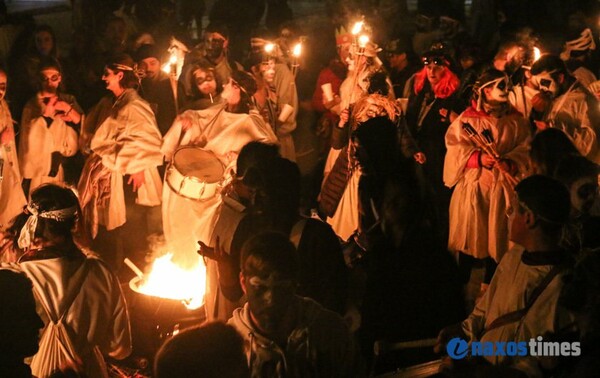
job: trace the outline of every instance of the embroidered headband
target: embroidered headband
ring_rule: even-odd
[[[43,212],[39,212],[37,206],[31,203],[26,206],[26,210],[30,215],[20,232],[18,243],[19,248],[24,249],[30,246],[35,234],[37,228],[38,218],[51,219],[60,222],[73,218],[77,214],[78,206],[73,206],[68,208]]]

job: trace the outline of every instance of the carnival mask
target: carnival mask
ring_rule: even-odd
[[[508,77],[504,76],[484,84],[481,89],[487,88],[491,89],[487,91],[486,96],[488,102],[507,102],[508,100],[509,82]]]
[[[539,91],[550,93],[553,98],[557,96],[559,91],[559,86],[553,75],[557,71],[555,70],[549,72],[545,71],[539,74],[532,77],[532,81]]]

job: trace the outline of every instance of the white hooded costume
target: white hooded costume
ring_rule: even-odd
[[[519,172],[525,172],[528,159],[529,126],[526,120],[518,113],[514,111],[498,119],[469,107],[450,126],[446,134],[446,142],[447,152],[444,164],[444,182],[447,187],[454,187],[449,210],[449,221],[450,225],[448,247],[453,252],[459,251],[479,259],[491,257],[496,261],[500,260],[509,247],[508,230],[508,220],[505,212],[510,203],[513,189],[498,169],[489,170],[481,167],[475,168],[467,168],[467,164],[472,154],[479,149],[462,128],[463,123],[469,123],[480,135],[482,130],[487,129],[491,131],[498,152],[502,158],[509,159],[517,165]]]

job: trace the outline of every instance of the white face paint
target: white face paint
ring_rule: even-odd
[[[7,86],[7,77],[5,73],[0,71],[0,100],[1,100],[5,97]]]
[[[551,94],[553,98],[557,96],[559,91],[559,87],[557,82],[551,75],[557,71],[551,71],[549,72],[545,71],[537,75],[532,76],[532,81],[538,90]]]
[[[487,92],[488,99],[491,101],[500,102],[508,102],[508,96],[509,82],[507,77],[503,77],[498,79],[491,82],[489,86],[488,86],[491,90]]]

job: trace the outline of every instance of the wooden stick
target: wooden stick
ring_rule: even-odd
[[[125,258],[124,261],[125,264],[141,279],[145,278],[144,277],[144,273],[128,258]]]

